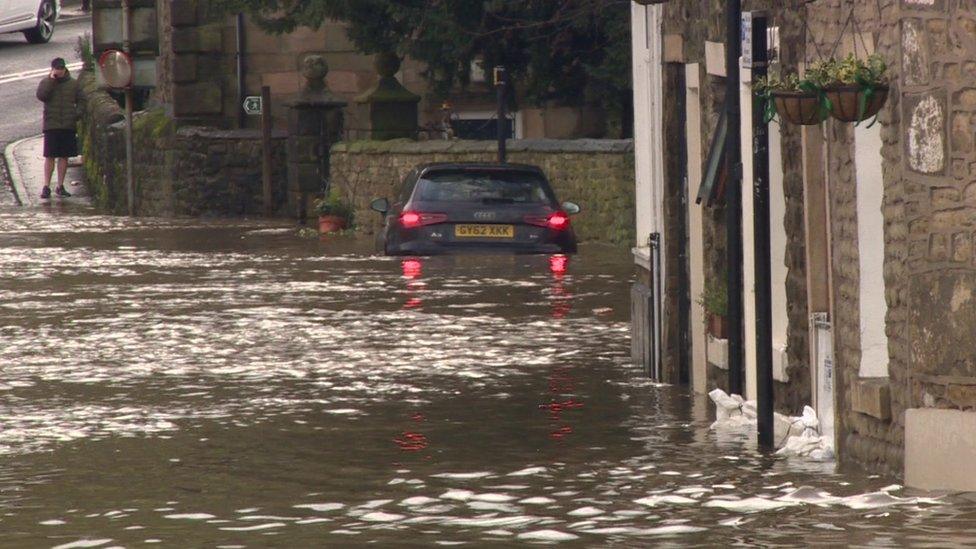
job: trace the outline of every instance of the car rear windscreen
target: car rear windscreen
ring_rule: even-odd
[[[463,171],[445,171],[426,174],[418,181],[413,199],[425,202],[447,202],[481,204],[552,204],[554,200],[546,182],[540,175],[530,172],[487,171],[483,172]]]

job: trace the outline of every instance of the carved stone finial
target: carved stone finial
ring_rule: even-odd
[[[323,56],[316,54],[306,55],[302,62],[302,74],[305,80],[305,84],[302,92],[311,93],[323,92],[326,88],[325,83],[325,78],[329,70],[328,65]]]
[[[394,52],[382,52],[377,54],[374,63],[374,68],[381,78],[389,78],[394,76],[399,69],[401,64],[400,58]]]

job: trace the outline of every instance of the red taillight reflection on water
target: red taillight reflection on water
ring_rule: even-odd
[[[408,259],[401,262],[403,277],[410,279],[415,279],[420,277],[422,273],[422,262],[417,259]]]
[[[562,275],[566,273],[568,264],[568,256],[562,255],[553,255],[549,257],[549,265],[551,273],[558,275]]]

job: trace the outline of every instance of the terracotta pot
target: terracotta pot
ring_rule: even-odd
[[[800,125],[813,125],[818,124],[826,118],[827,113],[822,111],[820,107],[820,102],[816,94],[805,92],[791,92],[779,91],[771,94],[777,113],[781,119],[789,123]]]
[[[718,339],[727,339],[727,332],[725,318],[726,317],[709,313],[708,322],[708,333]]]
[[[831,114],[835,119],[845,122],[858,122],[869,119],[877,114],[885,104],[889,90],[888,86],[880,86],[875,88],[873,93],[867,100],[864,111],[859,118],[858,111],[860,96],[866,92],[862,87],[855,85],[851,86],[837,86],[826,89],[825,93],[831,104]]]
[[[324,215],[319,215],[319,229],[320,233],[326,233],[337,232],[345,229],[345,220],[342,216]]]

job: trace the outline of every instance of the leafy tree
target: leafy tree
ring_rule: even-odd
[[[443,97],[457,85],[469,84],[471,62],[480,58],[486,70],[503,64],[528,101],[538,105],[550,100],[569,105],[594,103],[602,106],[622,123],[624,135],[630,133],[631,82],[629,0],[215,0],[224,10],[249,12],[260,27],[271,33],[290,32],[299,26],[318,27],[328,18],[344,22],[349,39],[364,55],[388,51],[423,62],[426,66],[425,75],[435,94]]]

